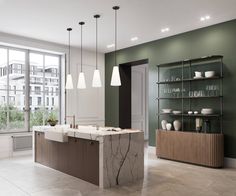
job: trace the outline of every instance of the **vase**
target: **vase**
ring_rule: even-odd
[[[166,126],[166,128],[169,132],[171,130],[172,126],[172,124],[171,123],[167,123]]]
[[[181,122],[179,120],[175,120],[173,123],[175,131],[179,131],[181,128]]]
[[[166,126],[167,122],[166,120],[162,120],[161,123],[162,129],[165,130],[166,130]]]

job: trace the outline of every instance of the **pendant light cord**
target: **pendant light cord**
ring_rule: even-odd
[[[68,30],[69,32],[69,39],[68,40],[69,44],[68,42],[69,49],[69,53],[68,58],[69,56],[68,61],[68,72],[70,75],[70,63],[71,53],[70,49],[71,51],[70,44],[70,31],[72,30]]]
[[[70,38],[70,34],[72,30],[72,28],[67,28],[68,34],[69,35],[68,38],[68,61],[67,59],[68,65],[68,74],[70,74],[70,65],[71,51],[70,40],[71,42]]]
[[[81,25],[81,73],[82,71],[82,62],[83,58],[82,53],[83,55],[82,51],[83,45],[82,46],[83,42],[82,44],[83,31],[82,24]]]
[[[98,23],[97,25],[98,21],[98,19],[96,16],[96,69],[98,69],[98,56],[97,58],[98,54],[97,55],[98,51],[97,52],[98,48],[98,42],[97,44],[98,36]]]
[[[115,67],[117,64],[117,55],[116,53],[117,49],[117,9],[115,9]]]

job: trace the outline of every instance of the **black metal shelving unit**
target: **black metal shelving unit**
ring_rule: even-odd
[[[160,127],[160,117],[166,115],[173,117],[177,117],[181,118],[182,124],[182,131],[186,131],[183,125],[185,117],[186,118],[192,119],[197,117],[205,119],[218,118],[220,121],[220,132],[223,133],[223,76],[223,55],[213,55],[211,56],[206,56],[199,58],[190,59],[157,65],[157,81],[156,83],[158,87],[157,93],[157,97],[156,99],[158,103],[157,111],[158,125],[158,130]],[[219,108],[219,112],[212,114],[208,115],[200,114],[192,114],[190,115],[186,113],[188,111],[184,111],[184,101],[188,100],[188,108],[192,109],[191,108],[193,99],[219,99],[220,104]],[[188,85],[188,92],[194,90],[192,86],[194,82],[201,81],[211,81],[215,81],[213,80],[219,81],[219,95],[205,96],[207,95],[197,96],[188,96],[184,95],[184,85]],[[206,78],[207,77],[198,78],[194,79],[192,75],[194,66],[202,65],[207,62],[215,62],[219,63],[219,72],[217,76]],[[160,113],[160,102],[163,100],[171,101],[176,100],[181,100],[181,114],[165,113]],[[160,68],[170,68],[175,66],[179,66],[181,70],[181,77],[176,80],[160,81]],[[170,85],[172,84],[181,84],[181,91],[177,97],[164,97],[160,96],[160,85]],[[184,71],[187,67],[188,75],[190,77],[184,78]]]

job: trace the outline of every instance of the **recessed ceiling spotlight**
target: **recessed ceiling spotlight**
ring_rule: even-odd
[[[111,48],[115,47],[115,44],[111,44],[107,45],[107,48]]]
[[[133,37],[132,36],[131,41],[137,41],[138,39],[138,37]]]
[[[210,18],[210,16],[208,15],[205,16],[200,18],[200,22],[201,21],[209,20]]]
[[[169,30],[169,28],[165,28],[161,29],[161,31],[162,33],[170,31]]]

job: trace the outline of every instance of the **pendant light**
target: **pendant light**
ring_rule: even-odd
[[[68,51],[69,49],[68,54],[68,59],[67,63],[68,67],[68,72],[66,80],[66,84],[65,88],[68,89],[73,89],[73,83],[72,76],[70,72],[70,59],[71,55],[70,40],[70,33],[72,30],[72,28],[67,28],[67,29],[69,36]]]
[[[115,47],[114,56],[115,66],[114,64],[112,73],[111,82],[111,86],[121,86],[121,82],[120,77],[119,68],[117,64],[117,58],[116,54],[117,48],[117,9],[118,11],[120,7],[119,6],[115,6],[114,5],[113,10],[115,10]]]
[[[96,69],[94,71],[92,83],[92,87],[102,87],[101,81],[100,72],[98,68],[98,40],[97,42],[98,38],[98,18],[100,18],[100,15],[94,15],[94,17],[96,20]]]
[[[82,54],[83,50],[82,40],[83,36],[83,25],[86,23],[82,22],[79,22],[79,24],[81,27],[81,69],[79,75],[77,87],[79,89],[86,89],[85,75],[84,75],[82,67],[83,65],[82,66],[83,60],[82,62],[83,58],[83,52]]]

